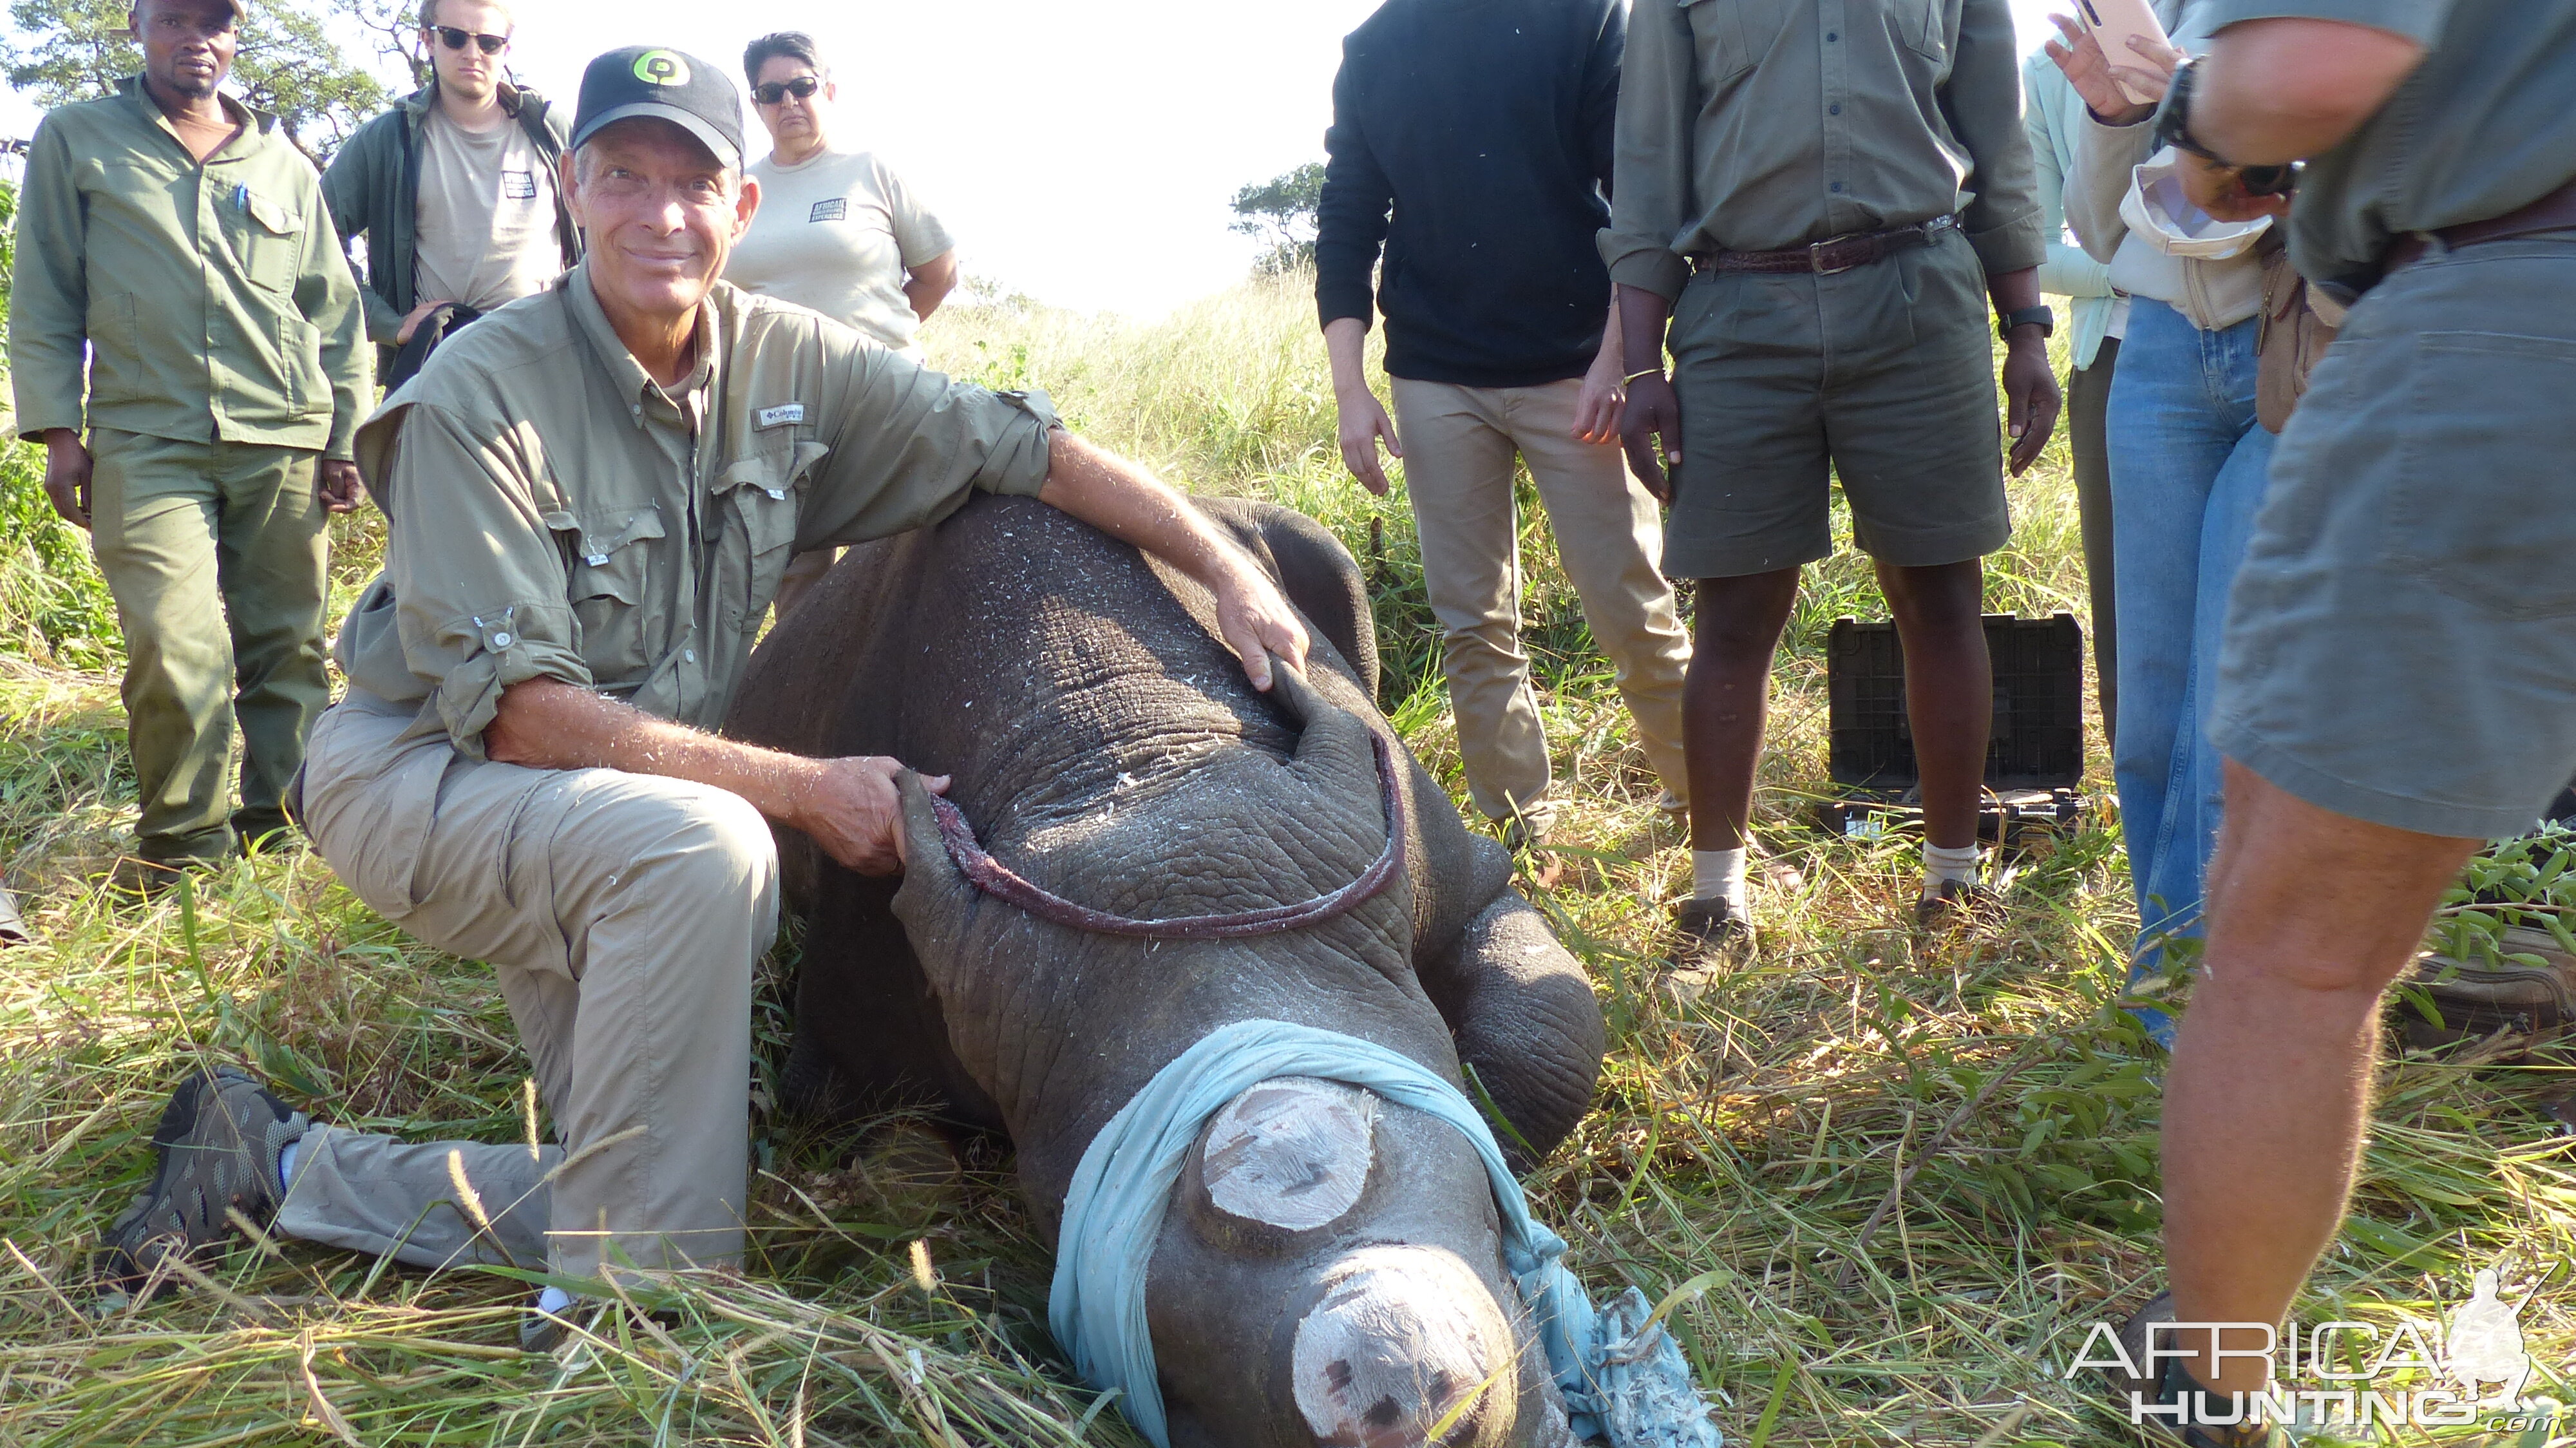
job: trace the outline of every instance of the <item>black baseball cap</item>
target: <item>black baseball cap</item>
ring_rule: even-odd
[[[724,70],[667,47],[639,46],[617,49],[597,57],[587,66],[581,83],[571,145],[576,150],[603,127],[620,120],[644,115],[678,124],[704,143],[724,167],[739,170],[744,163],[740,95]]]

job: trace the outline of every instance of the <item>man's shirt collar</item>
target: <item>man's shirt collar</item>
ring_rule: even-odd
[[[606,369],[620,398],[629,402],[631,415],[640,427],[648,408],[671,404],[714,383],[722,342],[718,311],[704,298],[699,304],[696,332],[697,360],[690,374],[671,389],[662,388],[633,356],[605,314],[591,285],[586,261],[573,268],[563,283],[567,304],[596,360]]]

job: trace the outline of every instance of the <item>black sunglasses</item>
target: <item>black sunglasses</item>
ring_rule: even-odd
[[[462,51],[470,40],[486,55],[499,54],[510,42],[509,36],[470,32],[459,28],[436,26],[432,28],[445,46],[452,51]]]
[[[822,83],[816,76],[808,74],[783,82],[766,83],[753,87],[752,94],[757,103],[763,105],[778,105],[790,94],[799,99],[809,99],[818,92]]]

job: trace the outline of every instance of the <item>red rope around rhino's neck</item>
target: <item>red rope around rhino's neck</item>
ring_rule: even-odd
[[[959,807],[942,797],[934,797],[932,803],[947,854],[974,887],[1051,923],[1092,933],[1159,939],[1219,939],[1276,934],[1336,918],[1383,890],[1403,867],[1406,809],[1386,737],[1372,728],[1370,735],[1387,831],[1387,845],[1366,871],[1338,890],[1300,903],[1231,913],[1152,920],[1115,915],[1069,901],[1020,876],[982,849]]]

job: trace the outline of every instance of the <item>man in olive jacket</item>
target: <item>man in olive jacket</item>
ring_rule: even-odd
[[[337,152],[323,177],[323,194],[343,241],[366,238],[366,335],[378,345],[377,378],[390,387],[409,377],[430,348],[418,346],[398,376],[396,357],[424,323],[447,331],[538,288],[579,261],[581,239],[556,185],[569,128],[545,97],[502,78],[514,27],[508,6],[488,0],[422,0],[420,39],[433,64],[431,83],[365,124]]]
[[[9,356],[20,435],[47,444],[46,488],[58,512],[86,529],[117,604],[129,658],[123,689],[140,804],[139,843],[119,878],[149,888],[285,824],[279,800],[301,761],[308,727],[330,701],[323,654],[327,512],[346,511],[362,496],[352,444],[368,405],[357,288],[325,213],[315,171],[268,117],[218,93],[238,42],[239,0],[141,0],[131,17],[146,69],[108,97],[49,112],[31,143],[19,210]],[[229,811],[229,753],[236,718],[244,740],[240,810]]]

